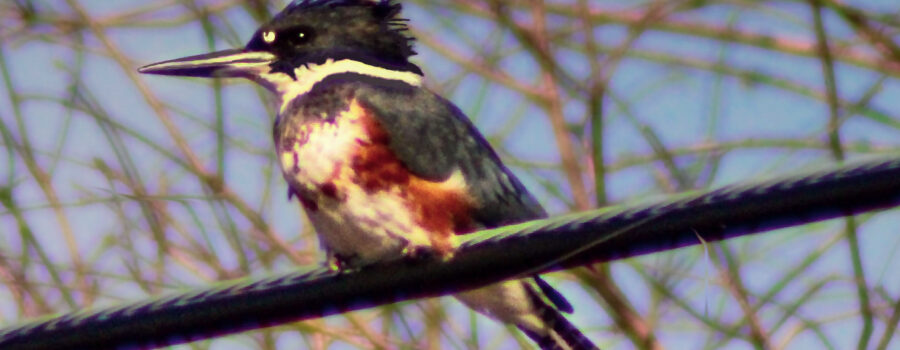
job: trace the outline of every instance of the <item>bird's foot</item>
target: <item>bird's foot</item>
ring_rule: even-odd
[[[443,256],[430,247],[426,246],[415,246],[410,244],[405,247],[402,252],[403,260],[409,263],[414,264],[421,263],[442,258]]]
[[[347,273],[359,269],[364,265],[358,255],[354,254],[347,255],[329,252],[327,258],[326,264],[329,269],[343,273]]]

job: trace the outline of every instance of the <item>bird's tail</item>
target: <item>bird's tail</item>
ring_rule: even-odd
[[[542,321],[544,327],[541,329],[530,329],[522,325],[516,325],[543,350],[598,350],[600,349],[576,327],[565,318],[562,313],[552,306],[539,296],[535,290],[528,288],[530,296],[538,314]]]
[[[599,350],[596,346],[560,313],[571,312],[573,308],[560,293],[555,290],[538,276],[530,278],[502,282],[477,289],[456,294],[455,297],[471,308],[501,322],[515,325],[544,350]]]

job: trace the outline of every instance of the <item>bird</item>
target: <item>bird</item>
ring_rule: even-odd
[[[279,106],[273,129],[276,157],[288,186],[288,200],[297,199],[311,222],[330,265],[340,270],[404,258],[452,257],[460,234],[547,217],[547,212],[507,167],[469,118],[453,103],[424,86],[424,71],[410,60],[416,54],[407,19],[401,17],[402,4],[393,0],[296,0],[259,28],[244,47],[159,62],[139,68],[140,73],[189,77],[247,78],[276,94]],[[493,319],[516,326],[542,349],[598,349],[591,341],[561,314],[574,311],[570,303],[539,275],[502,282],[453,295],[463,304]]]

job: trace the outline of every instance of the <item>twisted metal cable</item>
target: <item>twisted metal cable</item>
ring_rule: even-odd
[[[453,293],[510,278],[673,249],[710,241],[716,241],[778,228],[808,223],[900,205],[900,157],[885,160],[869,161],[835,169],[748,185],[727,186],[713,191],[648,205],[590,211],[483,231],[470,235],[453,257],[445,261],[435,259],[401,260],[341,273],[324,269],[290,273],[268,278],[223,283],[217,287],[98,311],[83,311],[0,330],[0,349],[127,349],[161,347],[311,318],[320,317],[400,301]]]

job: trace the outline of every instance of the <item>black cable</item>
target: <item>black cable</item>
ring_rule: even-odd
[[[427,260],[397,261],[341,274],[326,270],[292,273],[270,278],[227,283],[215,288],[99,311],[81,312],[0,330],[0,349],[74,349],[143,348],[176,344],[300,320],[330,315],[400,301],[452,293],[489,284],[512,277],[556,270],[592,263],[619,259],[697,244],[703,240],[708,242],[900,205],[900,158],[861,163],[832,170],[751,185],[729,186],[709,192],[655,204],[621,209],[599,210],[526,223],[472,234],[449,261]]]

